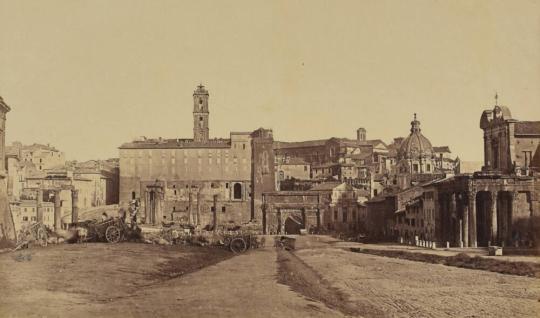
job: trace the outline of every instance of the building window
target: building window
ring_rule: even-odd
[[[28,217],[27,216],[23,216],[23,221],[28,221]]]
[[[419,167],[418,164],[413,164],[413,170],[414,172],[418,172],[419,171]]]
[[[378,192],[377,189],[374,189],[374,196],[377,196]]]
[[[37,217],[36,216],[32,216],[31,219],[33,221],[37,221]]]
[[[132,200],[135,200],[136,196],[136,195],[135,191],[132,191]]]
[[[344,223],[347,222],[347,213],[346,209],[344,209],[343,214],[343,221]]]
[[[338,211],[336,210],[334,210],[334,220],[337,221],[338,217]]]
[[[226,207],[224,206],[222,206],[222,209],[221,209],[224,214],[226,211]]]
[[[203,103],[203,99],[201,99],[203,98],[199,99],[199,104],[202,105]]]
[[[304,166],[304,171],[307,171],[307,166]]]
[[[243,145],[243,150],[247,149],[246,148],[246,145],[244,143]]]
[[[427,164],[426,169],[429,173],[430,172],[431,168],[430,164]]]
[[[240,183],[235,183],[233,189],[233,198],[238,200],[242,199],[242,187]]]

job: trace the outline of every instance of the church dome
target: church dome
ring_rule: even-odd
[[[431,158],[433,155],[433,148],[431,143],[426,137],[422,135],[420,127],[420,122],[416,118],[416,114],[414,114],[414,119],[411,123],[411,132],[409,136],[402,141],[398,154],[398,159],[410,159]]]

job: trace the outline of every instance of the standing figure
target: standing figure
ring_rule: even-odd
[[[131,223],[131,227],[132,229],[136,228],[137,219],[137,215],[139,207],[138,201],[136,200],[132,200],[129,208],[130,218]]]

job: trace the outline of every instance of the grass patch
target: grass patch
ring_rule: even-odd
[[[465,253],[460,253],[454,256],[445,256],[423,253],[418,253],[402,251],[392,251],[368,249],[356,248],[350,248],[351,251],[361,253],[402,259],[449,266],[471,269],[483,270],[513,275],[533,277],[540,278],[540,264],[529,262],[513,262],[491,258],[487,258],[478,256],[472,257]]]

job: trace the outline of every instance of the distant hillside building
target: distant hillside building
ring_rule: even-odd
[[[220,223],[234,222],[239,223],[261,218],[260,211],[261,198],[257,191],[264,190],[271,191],[275,190],[274,156],[272,150],[273,139],[271,130],[260,129],[253,132],[230,132],[230,138],[209,138],[209,93],[203,85],[199,85],[193,94],[193,139],[152,139],[142,138],[119,146],[120,184],[120,204],[124,205],[135,199],[140,199],[144,222],[152,224],[159,224],[164,220],[175,220],[205,226],[213,223],[214,213],[214,195],[218,199],[217,216]]]
[[[64,166],[66,163],[65,154],[52,146],[48,145],[39,144],[35,143],[31,145],[24,145],[19,142],[13,142],[11,146],[9,146],[11,153],[18,153],[21,161],[34,164],[37,170],[43,170],[52,169]]]

